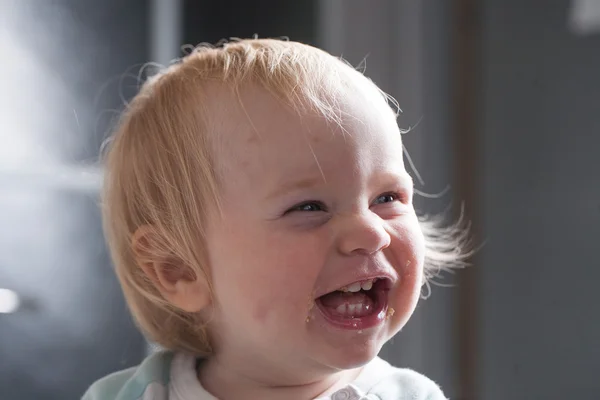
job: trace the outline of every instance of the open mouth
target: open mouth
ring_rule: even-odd
[[[336,326],[347,329],[365,329],[376,325],[385,320],[388,310],[388,293],[391,287],[391,281],[386,278],[377,278],[353,283],[350,285],[324,295],[317,298],[315,302],[327,321]]]

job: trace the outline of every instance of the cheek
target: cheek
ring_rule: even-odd
[[[400,271],[407,277],[416,279],[420,281],[423,271],[425,255],[425,239],[417,219],[416,218],[408,223],[400,224],[394,226],[393,235],[392,251],[397,264],[396,268]]]
[[[394,266],[401,276],[401,281],[398,289],[392,291],[390,301],[395,312],[393,317],[395,333],[405,325],[414,311],[419,299],[423,282],[424,263],[425,255],[425,242],[423,234],[417,220],[413,223],[405,224],[395,226],[393,242],[389,249],[391,253],[389,256],[393,261]]]
[[[244,229],[239,225],[235,232],[212,242],[216,245],[210,247],[213,284],[217,301],[226,319],[244,310],[244,319],[250,318],[252,323],[259,323],[264,326],[283,318],[303,320],[306,316],[315,280],[323,263],[319,253],[317,241],[302,235],[290,234],[272,229]]]

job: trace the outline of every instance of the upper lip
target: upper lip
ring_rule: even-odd
[[[398,280],[397,273],[390,268],[386,268],[382,266],[370,265],[363,268],[357,268],[344,274],[344,281],[335,281],[328,285],[318,289],[315,293],[315,299],[327,294],[345,287],[357,282],[361,282],[373,279],[386,279],[390,280],[393,286]]]

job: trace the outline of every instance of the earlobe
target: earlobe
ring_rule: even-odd
[[[210,290],[207,284],[205,285],[204,280],[195,278],[193,281],[180,280],[175,284],[176,288],[169,294],[165,294],[167,300],[184,311],[191,313],[196,313],[201,311],[210,305]]]
[[[210,304],[210,289],[205,277],[199,275],[189,266],[173,255],[167,255],[159,250],[166,247],[160,242],[161,238],[153,228],[146,225],[137,229],[132,238],[131,244],[136,263],[153,284],[162,297],[174,306],[184,311],[191,313],[199,312]]]

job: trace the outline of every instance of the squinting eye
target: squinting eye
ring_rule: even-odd
[[[381,204],[386,203],[393,202],[399,199],[399,195],[392,193],[388,193],[378,197],[374,202],[374,204]]]
[[[288,212],[300,211],[301,212],[312,212],[325,211],[325,208],[323,204],[319,202],[311,201],[313,202],[306,202],[296,206],[290,209]]]

